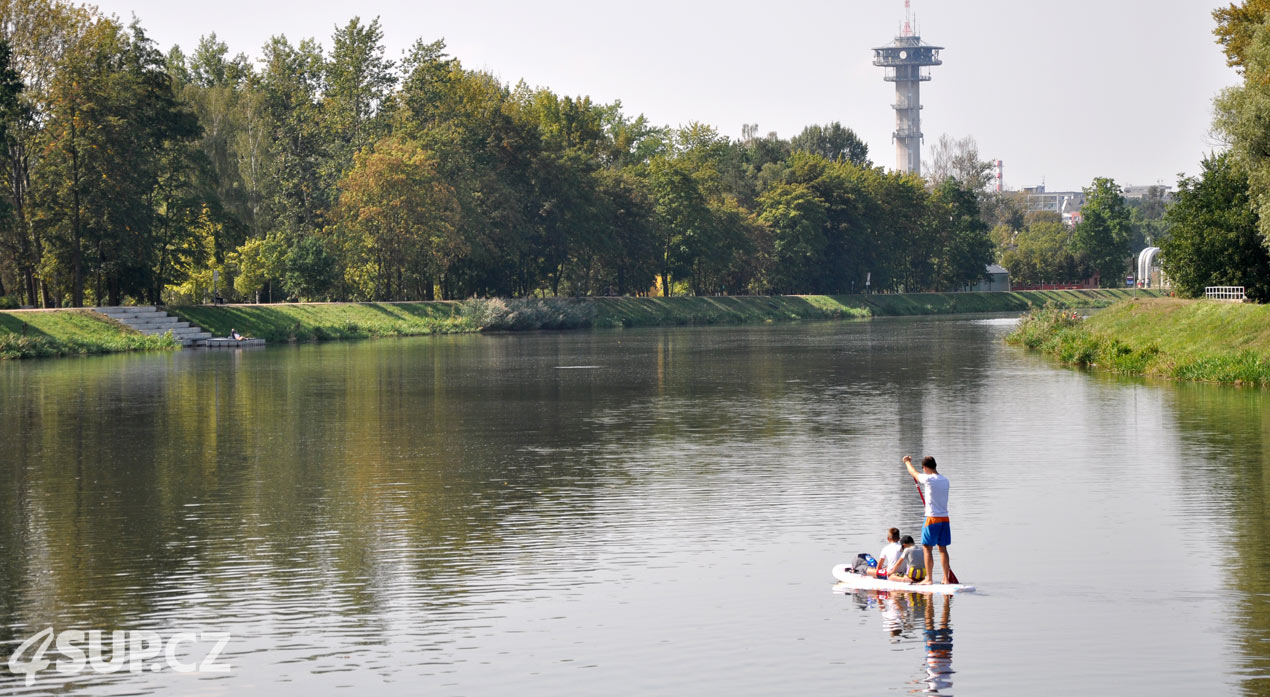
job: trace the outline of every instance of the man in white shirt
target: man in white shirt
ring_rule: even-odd
[[[923,556],[927,570],[933,569],[933,547],[939,546],[944,583],[954,583],[947,548],[951,543],[951,535],[948,508],[949,480],[938,473],[936,460],[930,456],[923,457],[921,474],[915,469],[910,456],[904,456],[903,461],[910,474],[917,480],[924,493],[926,518],[922,533]],[[934,581],[929,574],[920,584],[930,584]]]

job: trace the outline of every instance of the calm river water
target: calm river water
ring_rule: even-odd
[[[1137,381],[1066,370],[1002,344],[1011,319],[954,318],[768,326],[430,338],[272,348],[253,352],[123,356],[0,364],[0,662],[40,629],[228,633],[224,673],[40,671],[31,685],[0,664],[0,694],[121,695],[755,695],[874,694],[1055,695],[1270,694],[1270,392]],[[831,566],[865,550],[876,554],[887,526],[917,534],[922,507],[899,459],[933,453],[952,482],[953,567],[982,592],[945,601],[832,594]]]

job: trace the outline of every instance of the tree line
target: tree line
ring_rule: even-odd
[[[1205,158],[1199,176],[1181,178],[1178,199],[1169,212],[1173,231],[1161,247],[1162,265],[1183,295],[1203,296],[1205,286],[1244,286],[1249,298],[1263,303],[1270,300],[1270,112],[1266,107],[1270,102],[1270,0],[1245,0],[1214,11],[1216,37],[1229,63],[1242,77],[1241,83],[1224,91],[1216,100],[1214,130],[1230,147]]]
[[[932,186],[918,177],[888,173],[870,164],[866,144],[841,124],[810,126],[793,139],[759,135],[755,126],[734,140],[699,122],[670,129],[585,97],[569,97],[465,68],[446,52],[444,43],[419,41],[399,58],[388,58],[379,22],[355,19],[336,29],[328,45],[274,36],[254,62],[209,34],[191,51],[160,52],[137,20],[129,24],[59,0],[6,0],[0,3],[0,133],[5,176],[0,227],[0,294],[48,307],[121,302],[203,301],[213,287],[229,300],[385,300],[537,295],[846,292],[959,288],[978,280],[993,251],[976,192],[951,179]]]
[[[1025,220],[1026,204],[1019,196],[989,192],[989,168],[970,139],[937,145],[927,178],[886,171],[870,162],[866,144],[842,124],[811,125],[789,140],[748,125],[737,139],[699,122],[671,128],[625,112],[621,103],[602,104],[465,68],[440,41],[418,41],[399,57],[389,57],[379,22],[355,18],[335,30],[328,43],[274,36],[253,60],[208,34],[190,51],[160,51],[136,19],[129,24],[63,0],[0,0],[0,161],[5,173],[0,200],[0,295],[15,304],[52,307],[139,302],[205,302],[215,293],[230,301],[442,299],[495,296],[890,292],[964,289],[983,277],[985,265],[999,258],[1024,268],[1053,262],[1032,239],[1075,234],[1062,275],[1081,277],[1100,264],[1126,266],[1135,227],[1122,234],[1116,211],[1106,229],[1059,230],[1046,220]]]

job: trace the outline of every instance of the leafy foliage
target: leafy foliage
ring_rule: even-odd
[[[974,147],[955,152],[952,181],[937,184],[872,168],[864,142],[841,123],[810,126],[788,141],[748,124],[738,140],[696,121],[673,130],[585,96],[561,95],[466,68],[440,42],[417,41],[399,61],[388,58],[380,21],[355,18],[336,28],[325,49],[316,39],[270,38],[255,64],[210,33],[187,53],[178,46],[161,55],[136,22],[130,26],[64,0],[0,1],[0,24],[14,29],[10,72],[0,48],[0,154],[11,176],[0,200],[0,296],[17,289],[32,306],[133,302],[205,302],[215,294],[233,301],[446,299],[495,296],[699,295],[961,289],[981,275],[991,253],[981,165]]]
[[[1182,178],[1177,199],[1167,214],[1173,231],[1162,247],[1162,267],[1182,296],[1201,297],[1206,286],[1245,286],[1249,298],[1263,302],[1270,298],[1270,256],[1259,233],[1257,212],[1249,196],[1247,175],[1235,167],[1229,152],[1206,158],[1200,178]]]
[[[1131,254],[1131,219],[1120,188],[1112,179],[1096,178],[1090,187],[1085,188],[1086,202],[1082,210],[1082,220],[1075,228],[1073,241],[1076,250],[1084,255],[1093,269],[1099,274],[1101,285],[1108,288],[1122,285]]]

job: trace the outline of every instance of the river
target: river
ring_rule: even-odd
[[[40,629],[226,634],[220,672],[54,670],[14,672],[0,663],[0,693],[79,695],[670,695],[893,694],[1054,695],[1270,695],[1270,404],[1264,391],[1126,379],[1065,369],[1002,343],[1011,319],[948,317],[781,325],[443,337],[276,347],[258,351],[136,355],[0,363],[0,661]],[[947,600],[834,594],[829,569],[864,550],[876,555],[887,527],[918,535],[922,508],[899,458],[934,454],[952,483],[953,568],[980,591]]]

